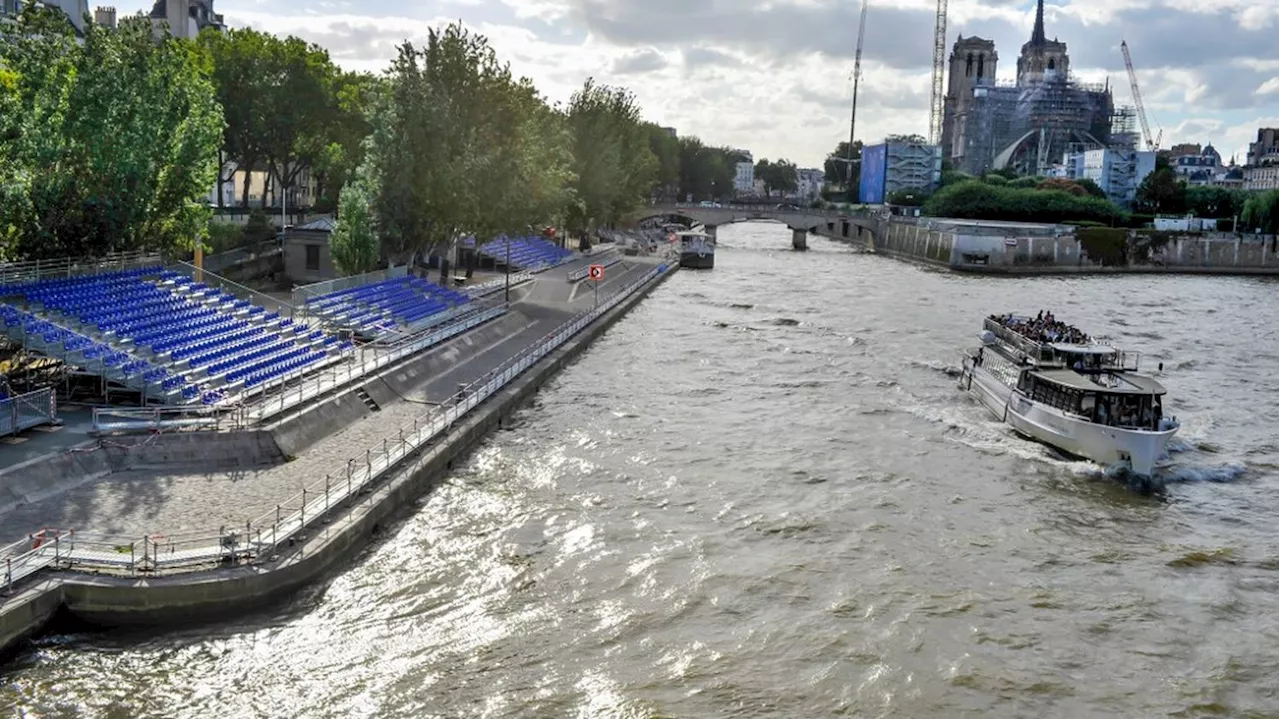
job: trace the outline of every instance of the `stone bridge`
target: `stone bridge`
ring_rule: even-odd
[[[871,248],[883,222],[868,214],[852,213],[847,211],[812,208],[783,209],[775,206],[741,205],[727,205],[720,207],[708,207],[678,203],[646,206],[632,213],[629,218],[631,225],[654,217],[673,221],[703,225],[707,233],[714,236],[717,226],[739,222],[758,220],[771,220],[786,224],[793,232],[793,249],[807,250],[807,236],[810,232],[862,242]]]

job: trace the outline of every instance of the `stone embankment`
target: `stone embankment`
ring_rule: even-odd
[[[1107,228],[1081,228],[1063,225],[928,218],[891,217],[880,222],[873,240],[870,233],[831,222],[817,234],[861,246],[877,253],[959,271],[994,274],[1147,273],[1175,273],[1269,275],[1280,274],[1275,236],[1216,233],[1203,234]]]

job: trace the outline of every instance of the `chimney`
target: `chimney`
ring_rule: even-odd
[[[94,18],[95,24],[106,28],[113,29],[117,29],[117,16],[115,7],[99,7],[95,9]]]

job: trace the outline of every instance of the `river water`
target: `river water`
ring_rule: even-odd
[[[791,253],[789,231],[775,224],[723,227],[715,271],[678,273],[541,392],[512,428],[497,434],[408,520],[329,583],[283,608],[226,625],[148,636],[46,636],[0,678],[0,709],[51,717],[1119,717],[1277,716],[1277,288],[1275,280],[1161,276],[1006,279],[958,276],[852,251],[815,237],[807,254]],[[1145,363],[1163,362],[1169,411],[1184,419],[1176,450],[1159,471],[1169,484],[1163,496],[1140,496],[1090,464],[1061,460],[1044,447],[1016,438],[955,387],[959,351],[973,342],[985,314],[1043,308],[1093,333],[1143,351]]]

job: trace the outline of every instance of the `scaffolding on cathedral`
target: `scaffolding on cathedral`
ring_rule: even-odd
[[[1021,174],[1044,174],[1073,145],[1088,145],[1091,149],[1110,146],[1115,111],[1109,89],[1103,85],[1076,82],[1065,75],[1051,73],[1040,81],[1022,85],[1006,82],[984,83],[973,88],[973,98],[964,114],[956,119],[963,124],[963,154],[956,168],[972,174],[1011,168]]]

